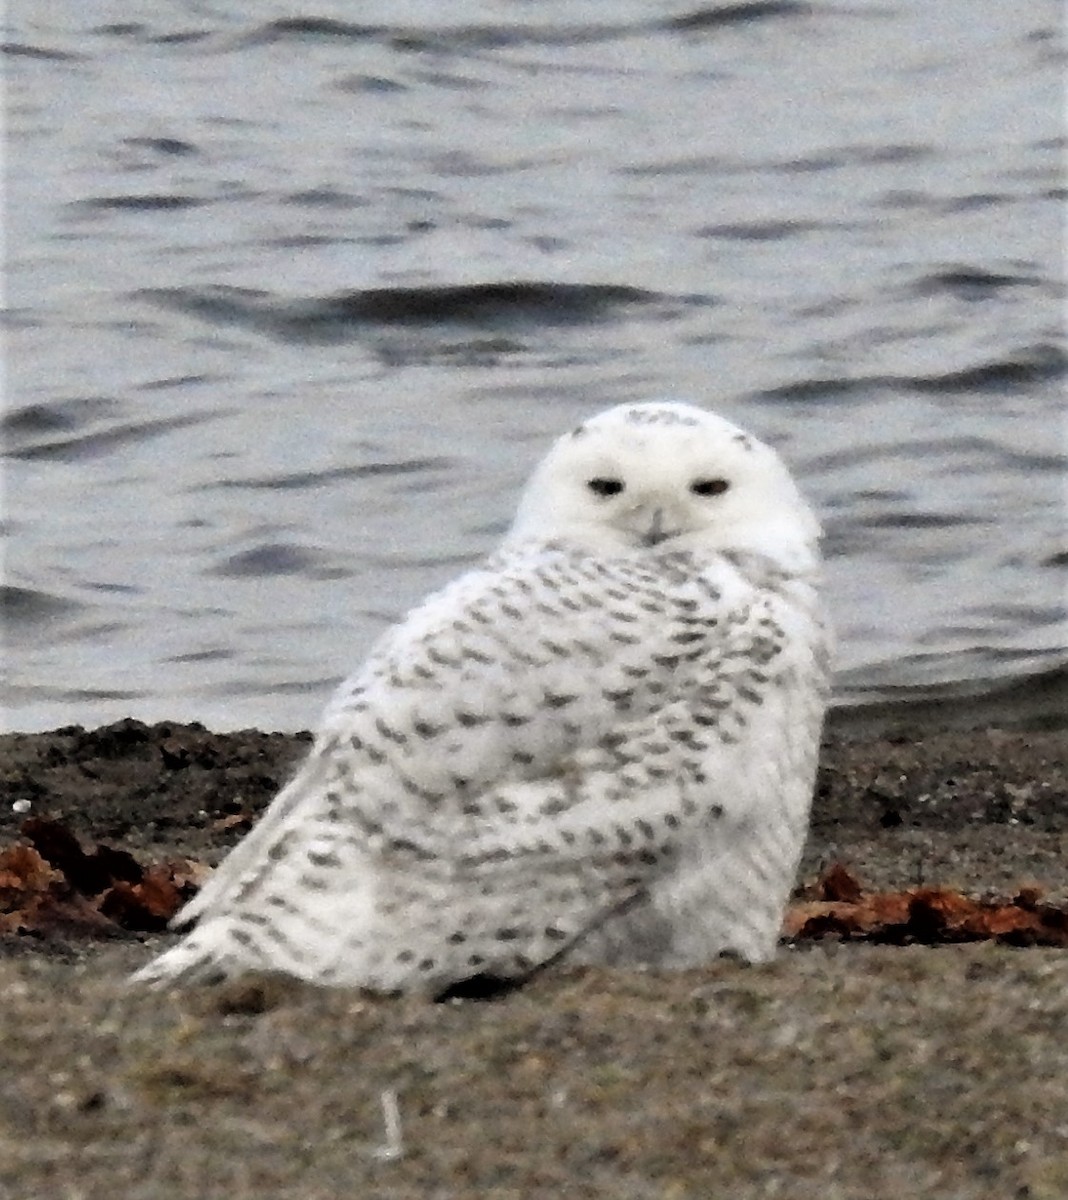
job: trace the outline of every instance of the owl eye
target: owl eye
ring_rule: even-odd
[[[727,490],[730,485],[728,480],[720,478],[712,478],[708,479],[698,479],[691,483],[690,488],[691,492],[700,496],[713,496],[721,494]]]
[[[615,478],[597,477],[587,481],[587,487],[598,496],[607,497],[622,493],[626,487],[623,481]]]

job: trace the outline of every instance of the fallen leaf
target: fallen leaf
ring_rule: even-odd
[[[783,931],[794,941],[835,936],[843,940],[862,940],[895,944],[933,944],[981,940],[991,940],[1020,945],[1068,946],[1068,908],[1042,903],[1042,889],[1032,886],[1020,889],[1014,898],[1005,900],[980,900],[954,889],[930,887],[893,892],[866,892],[857,877],[836,863],[806,893],[817,898],[799,902],[788,908]]]
[[[124,930],[153,931],[165,928],[171,918],[196,892],[209,871],[204,865],[185,859],[143,867],[129,852],[100,844],[88,853],[70,830],[59,821],[33,817],[22,824],[22,833],[32,844],[18,844],[0,852],[0,932],[36,935],[62,934],[66,935],[117,936]]]

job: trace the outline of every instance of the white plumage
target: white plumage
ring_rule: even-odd
[[[134,977],[143,981],[200,980],[256,969],[277,970],[321,983],[439,992],[474,978],[518,980],[551,960],[691,966],[728,951],[755,961],[771,956],[807,829],[827,680],[827,641],[816,592],[818,525],[775,452],[722,419],[683,403],[655,403],[614,407],[561,438],[536,470],[508,537],[494,556],[429,599],[380,640],[364,667],[339,690],[302,769],[176,920],[197,927]]]

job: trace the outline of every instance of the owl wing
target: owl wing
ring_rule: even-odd
[[[731,706],[724,693],[745,686],[745,673],[781,650],[781,632],[760,617],[767,603],[725,558],[698,566],[688,555],[603,560],[537,545],[499,557],[427,601],[381,642],[362,671],[343,687],[328,710],[313,750],[297,775],[178,919],[182,923],[255,910],[284,885],[294,896],[329,893],[347,871],[394,879],[425,905],[436,895],[469,910],[462,924],[514,922],[531,903],[556,914],[523,960],[545,958],[602,916],[626,906],[650,875],[669,867],[691,820],[716,801],[716,781],[707,779],[710,743],[726,732]]]
[[[245,891],[252,876],[263,875],[279,842],[329,819],[357,829],[374,857],[476,875],[510,859],[511,870],[534,858],[587,859],[596,829],[649,808],[649,790],[678,779],[679,768],[707,747],[690,718],[718,723],[716,688],[729,673],[752,591],[725,562],[697,570],[689,559],[594,559],[535,546],[493,561],[427,601],[387,636],[331,705],[310,756],[294,780],[180,916],[182,924]]]

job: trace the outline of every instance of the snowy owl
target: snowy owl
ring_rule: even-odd
[[[145,982],[204,981],[250,970],[279,971],[319,983],[438,994],[479,981],[516,982],[553,960],[680,967],[702,964],[725,952],[756,962],[772,956],[807,828],[827,685],[827,634],[817,594],[819,524],[774,450],[722,419],[683,402],[626,404],[593,417],[559,439],[535,471],[502,546],[485,562],[424,602],[378,641],[364,667],[343,685],[328,708],[310,755],[258,823],[175,920],[196,928],[134,976]]]

